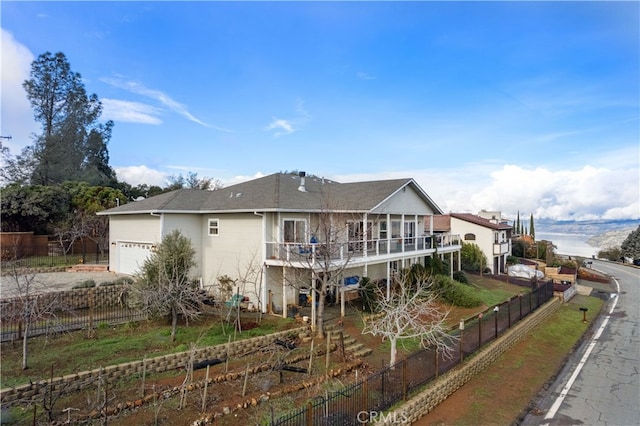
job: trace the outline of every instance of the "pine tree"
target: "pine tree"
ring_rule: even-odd
[[[89,174],[93,184],[108,184],[114,181],[115,173],[108,165],[108,155],[106,151],[106,145],[111,135],[112,122],[102,123],[98,121],[102,111],[102,106],[96,94],[87,94],[80,74],[72,71],[69,63],[62,52],[54,54],[47,52],[38,57],[31,65],[30,79],[26,80],[23,85],[34,112],[34,119],[41,124],[42,133],[36,136],[34,147],[23,151],[23,155],[30,157],[32,168],[30,176],[31,184],[50,185],[64,182],[68,180],[74,181],[83,180]]]

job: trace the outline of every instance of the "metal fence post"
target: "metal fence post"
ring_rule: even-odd
[[[406,375],[407,365],[406,367],[407,361],[405,357],[402,362],[402,378],[403,396],[403,400],[407,400],[407,388]]]
[[[368,383],[369,379],[368,377],[363,380],[362,385],[362,411],[364,412],[368,412]]]
[[[313,426],[313,412],[312,403],[309,401],[307,404],[307,426]]]

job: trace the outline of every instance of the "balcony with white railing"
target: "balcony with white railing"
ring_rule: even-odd
[[[367,258],[400,258],[405,254],[413,256],[428,255],[438,250],[443,252],[459,250],[461,244],[460,235],[448,234],[435,234],[426,236],[384,239],[356,240],[326,244],[321,242],[315,243],[288,243],[266,242],[266,256],[268,264],[297,264],[301,266],[329,261],[332,262],[361,261]]]
[[[494,243],[493,248],[493,254],[496,255],[504,255],[510,253],[511,249],[511,242],[512,241],[508,240],[500,243]]]

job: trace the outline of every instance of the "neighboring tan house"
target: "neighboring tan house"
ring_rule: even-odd
[[[493,212],[481,211],[478,215],[463,213],[452,213],[434,217],[433,233],[444,232],[460,235],[463,242],[476,244],[484,254],[488,262],[486,266],[493,274],[505,273],[507,257],[511,254],[511,248],[512,226],[502,220],[500,212]]]
[[[458,236],[449,233],[433,236],[430,232],[434,215],[441,215],[442,211],[413,179],[404,179],[343,183],[305,175],[303,171],[299,175],[278,173],[214,191],[182,189],[119,206],[99,213],[109,217],[110,235],[110,271],[134,274],[164,236],[176,229],[189,238],[196,252],[195,278],[200,278],[203,287],[218,295],[224,294],[220,278],[230,278],[235,286],[233,292],[240,291],[257,309],[287,314],[287,305],[297,305],[304,287],[312,288],[321,269],[318,262],[329,257],[331,270],[340,272],[331,277],[333,291],[339,296],[345,284],[355,284],[361,276],[389,283],[395,272],[436,255],[450,264],[450,274],[459,269],[461,244]]]

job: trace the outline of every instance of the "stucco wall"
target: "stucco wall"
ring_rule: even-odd
[[[454,217],[451,217],[451,232],[455,234],[459,234],[463,242],[476,244],[486,256],[488,263],[487,265],[482,265],[488,268],[494,273],[493,269],[494,265],[493,259],[494,259],[493,251],[494,237],[494,231],[490,229],[470,223],[466,221],[460,220]],[[476,240],[465,240],[465,235],[469,233],[476,235]]]

